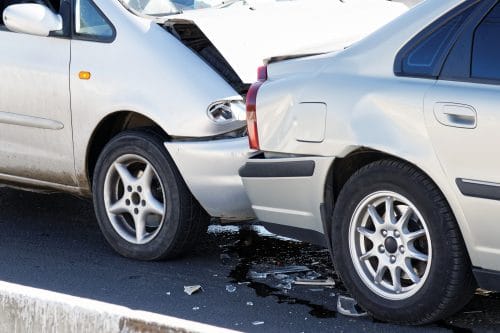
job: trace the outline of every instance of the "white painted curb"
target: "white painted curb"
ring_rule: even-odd
[[[72,332],[107,333],[188,333],[234,333],[234,331],[190,321],[142,311],[136,311],[125,307],[39,289],[9,283],[0,281],[0,332],[19,333],[32,332],[43,333],[47,332],[68,333]]]

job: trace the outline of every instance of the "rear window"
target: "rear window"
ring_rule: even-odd
[[[475,32],[474,36],[471,74],[472,78],[500,80],[500,5],[496,5],[493,9],[478,27]]]
[[[439,19],[424,30],[403,47],[396,58],[395,67],[395,74],[401,76],[410,76],[436,78],[438,77],[446,57],[458,35],[460,28],[463,24],[476,8],[476,5],[466,7],[462,5]]]

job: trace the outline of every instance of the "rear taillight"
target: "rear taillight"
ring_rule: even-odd
[[[267,67],[263,66],[258,68],[258,81],[251,85],[246,97],[246,107],[247,123],[249,143],[251,149],[259,150],[259,143],[257,123],[256,108],[256,104],[258,91],[262,85],[267,79]]]

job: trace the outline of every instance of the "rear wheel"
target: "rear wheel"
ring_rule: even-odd
[[[455,312],[470,300],[475,286],[470,263],[460,231],[449,206],[438,188],[421,172],[402,162],[385,160],[373,163],[355,173],[341,191],[334,212],[332,239],[335,266],[347,287],[362,307],[379,319],[398,323],[421,324],[441,319]]]
[[[163,145],[163,138],[151,129],[126,131],[111,140],[100,155],[95,169],[93,186],[94,204],[99,225],[107,241],[116,251],[126,257],[143,260],[156,260],[176,257],[192,247],[207,228],[209,218],[191,194]]]

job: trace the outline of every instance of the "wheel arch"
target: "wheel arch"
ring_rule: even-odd
[[[94,169],[100,154],[108,142],[115,136],[124,131],[135,128],[146,127],[154,128],[159,133],[167,140],[169,136],[160,125],[150,118],[140,113],[132,111],[118,111],[106,115],[98,124],[93,131],[87,146],[85,164],[89,189],[91,186],[93,177]]]
[[[461,223],[456,211],[457,207],[451,202],[448,196],[451,193],[441,187],[439,182],[434,179],[432,175],[424,169],[409,160],[396,156],[386,152],[370,148],[359,147],[354,149],[343,157],[335,159],[331,166],[325,183],[324,194],[324,206],[323,210],[325,234],[330,246],[331,238],[331,232],[333,221],[333,214],[338,197],[345,184],[351,177],[356,172],[368,164],[378,161],[388,159],[395,160],[409,165],[424,174],[437,188],[441,193],[450,207],[452,213],[457,220],[462,236],[466,242],[469,254],[471,254],[470,247],[463,229],[468,227]]]

